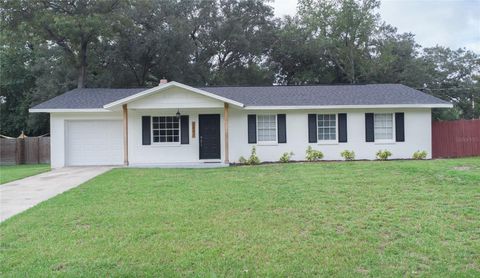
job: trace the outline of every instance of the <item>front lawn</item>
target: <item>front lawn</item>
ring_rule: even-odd
[[[50,164],[30,164],[28,165],[16,165],[0,166],[0,184],[3,184],[12,181],[24,178],[30,176],[45,172],[50,170]]]
[[[480,276],[480,158],[448,160],[294,164],[208,169],[115,169],[0,224],[0,277],[68,276],[72,277],[91,276],[154,276],[158,277],[187,276],[205,277],[240,276],[278,277],[331,276],[345,277],[360,276],[450,276]]]

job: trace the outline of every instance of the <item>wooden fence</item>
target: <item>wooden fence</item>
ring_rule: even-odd
[[[432,123],[432,157],[435,158],[458,157],[475,156],[480,156],[480,120],[457,120],[455,121],[436,121]]]
[[[50,163],[50,137],[27,137],[23,139],[17,138],[10,139],[4,138],[0,138],[0,164],[4,165],[25,164],[29,164]]]

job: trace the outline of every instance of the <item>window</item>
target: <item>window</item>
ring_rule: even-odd
[[[331,141],[336,140],[336,114],[320,114],[317,116],[318,122],[317,120],[318,126],[318,140],[321,141]]]
[[[277,142],[277,130],[276,115],[258,115],[257,118],[257,140],[260,142]]]
[[[375,140],[384,141],[393,140],[393,114],[391,113],[384,113],[380,114],[374,114],[374,136]]]
[[[179,142],[179,119],[174,116],[164,116],[160,117],[152,117],[152,137],[154,143],[168,143]]]

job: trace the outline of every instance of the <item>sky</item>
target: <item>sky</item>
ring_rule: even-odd
[[[381,0],[380,14],[383,20],[389,24],[397,27],[399,32],[409,32],[415,34],[416,42],[425,47],[431,47],[437,45],[447,46],[454,49],[466,47],[468,49],[480,53],[480,0]],[[286,15],[295,15],[297,0],[274,0],[271,4],[275,10],[275,15],[279,17]]]

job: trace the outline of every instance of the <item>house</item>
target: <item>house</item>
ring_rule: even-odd
[[[81,165],[119,165],[142,166],[197,164],[209,163],[226,164],[237,162],[241,156],[248,157],[254,145],[261,161],[277,161],[283,152],[294,152],[292,160],[304,160],[307,146],[323,151],[325,160],[340,160],[342,150],[354,150],[358,159],[375,159],[376,151],[387,148],[398,159],[411,158],[415,151],[424,150],[431,154],[431,109],[453,107],[449,103],[406,86],[397,84],[309,86],[219,87],[208,87],[196,88],[176,82],[163,81],[159,86],[147,89],[75,89],[31,108],[30,112],[50,112],[51,140],[51,162],[53,168]]]

